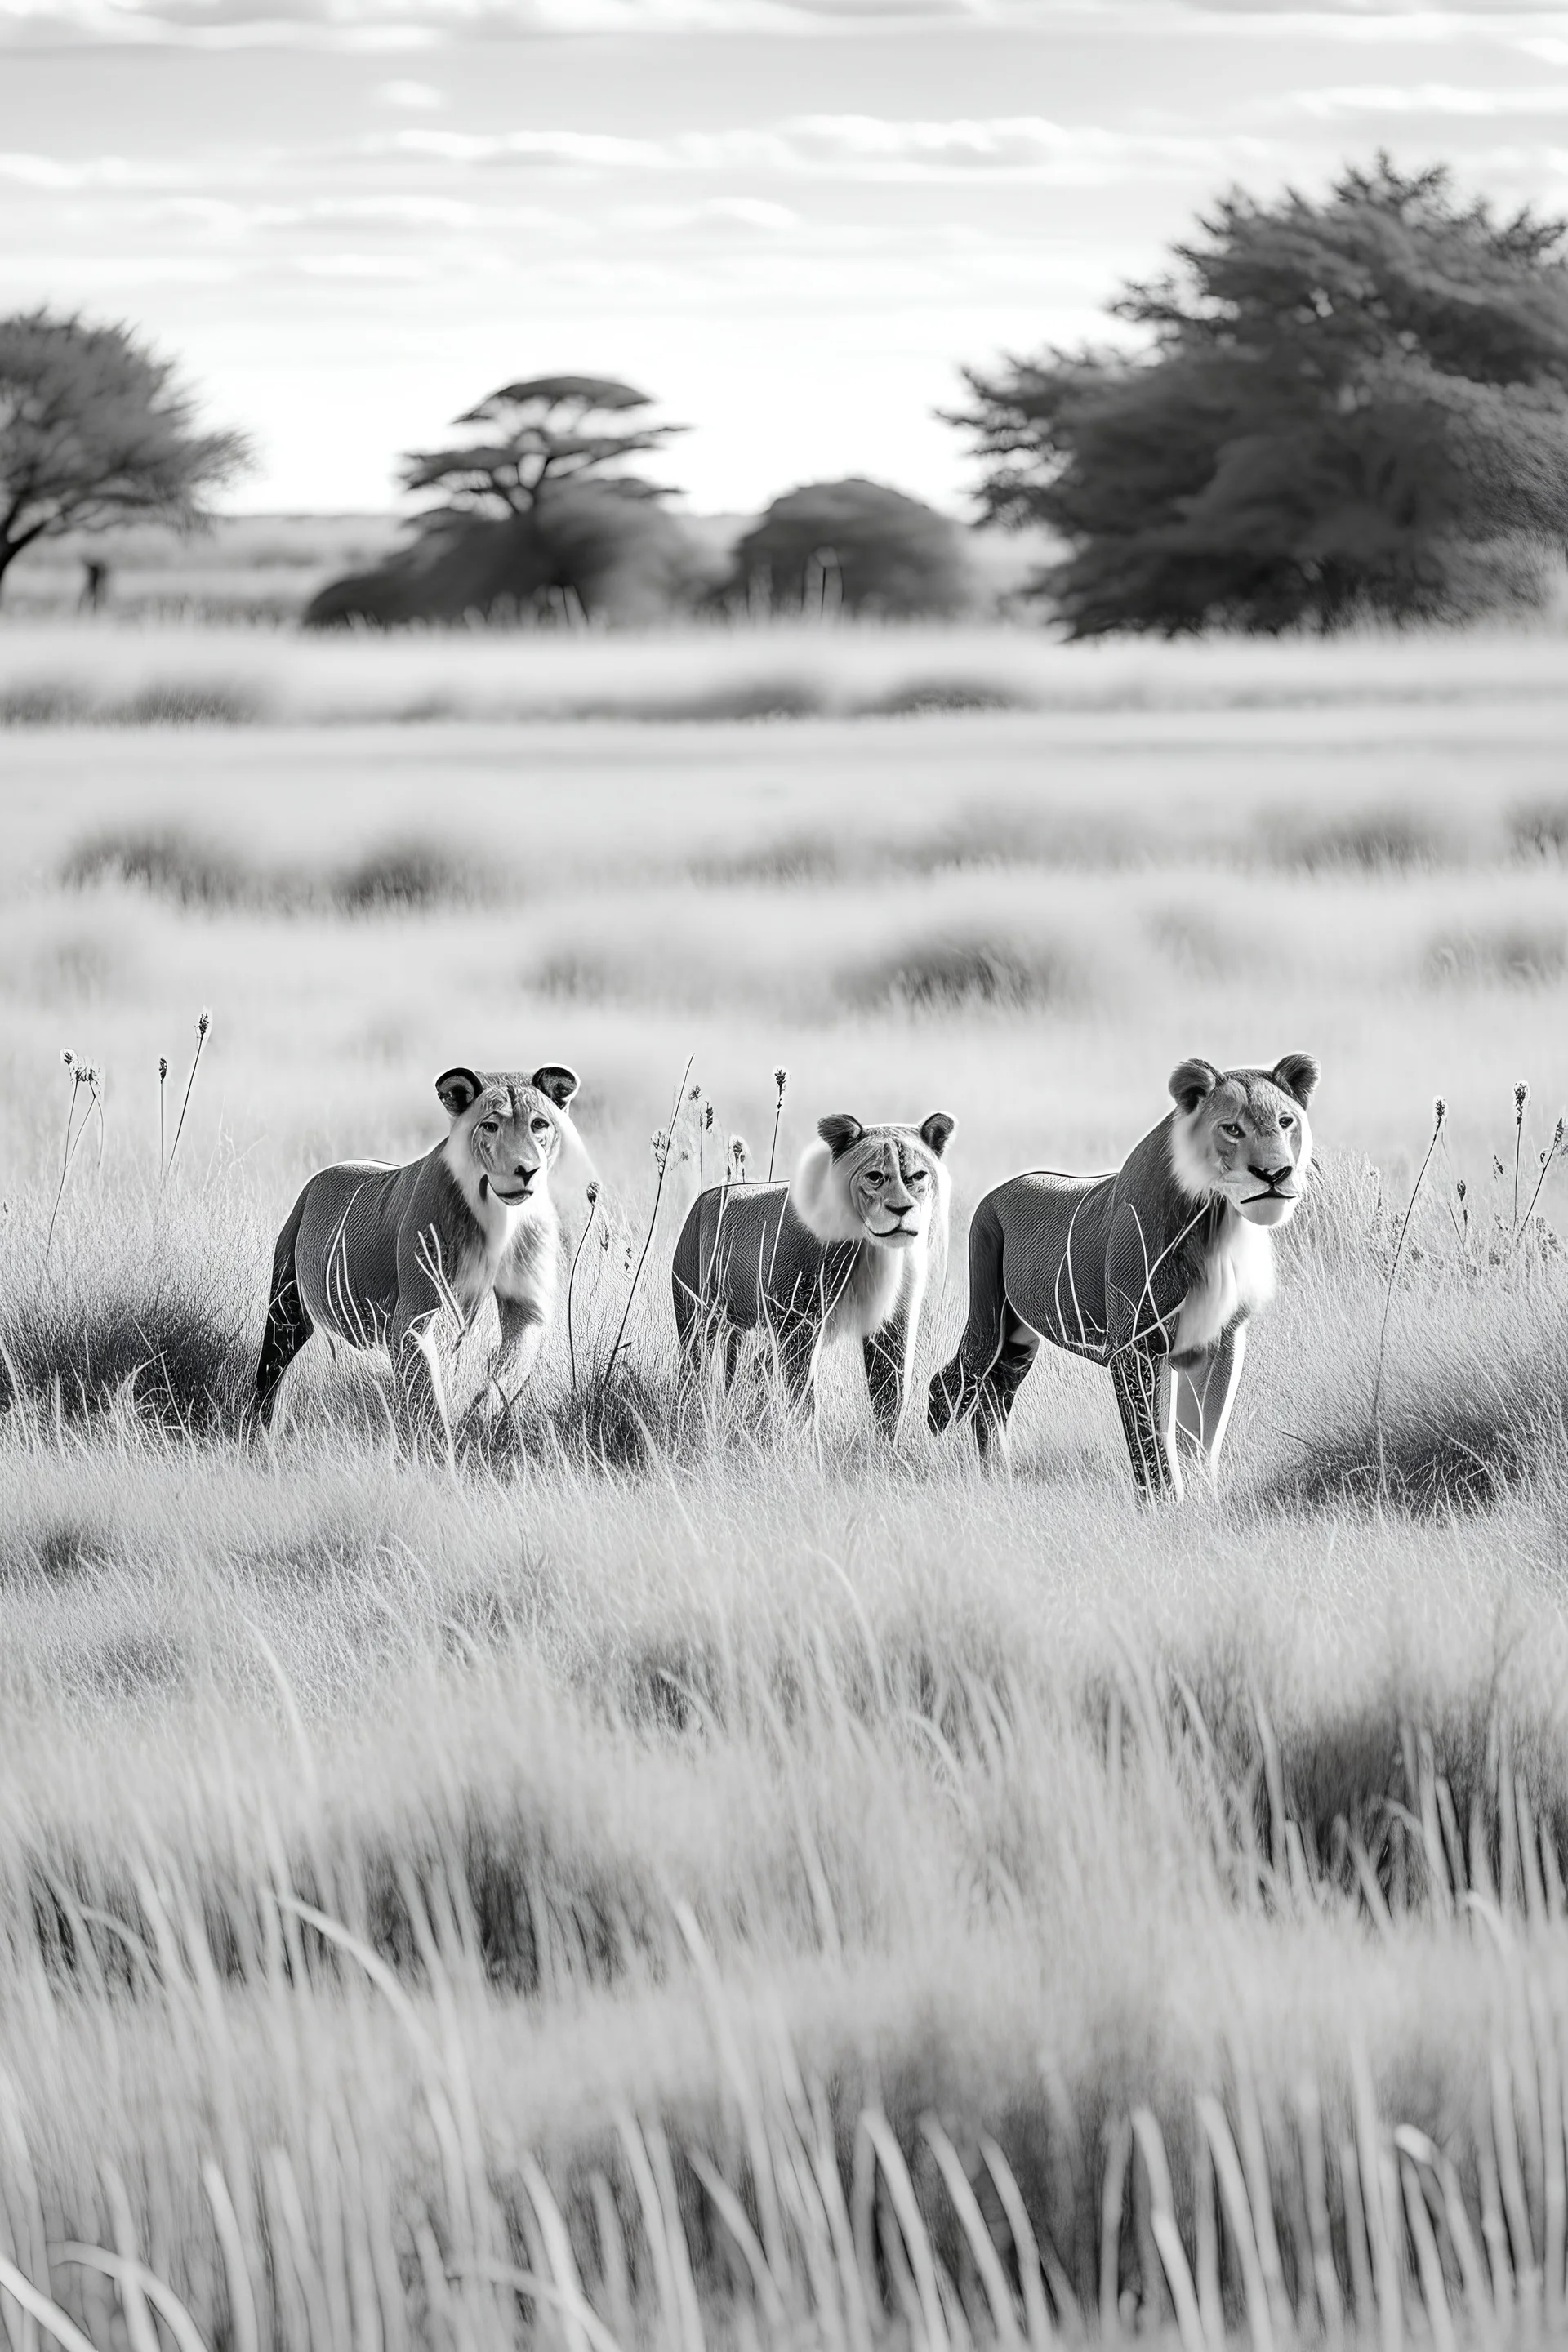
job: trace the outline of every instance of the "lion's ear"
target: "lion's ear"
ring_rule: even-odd
[[[531,1084],[564,1111],[579,1090],[580,1081],[577,1074],[568,1066],[549,1065],[539,1067],[532,1075]]]
[[[1215,1065],[1201,1057],[1192,1057],[1183,1062],[1173,1070],[1168,1082],[1170,1094],[1184,1114],[1193,1112],[1220,1081],[1221,1074]]]
[[[863,1124],[849,1113],[826,1115],[817,1123],[817,1134],[829,1147],[834,1160],[841,1156],[866,1132]]]
[[[457,1066],[442,1073],[435,1082],[437,1097],[447,1112],[455,1118],[467,1110],[483,1091],[483,1082],[478,1073],[464,1066]]]
[[[1289,1094],[1304,1108],[1308,1106],[1320,1080],[1321,1066],[1316,1057],[1305,1053],[1292,1053],[1285,1055],[1276,1064],[1271,1074],[1274,1082]]]
[[[921,1139],[937,1158],[942,1156],[957,1123],[949,1114],[939,1111],[931,1114],[924,1120],[918,1131]]]

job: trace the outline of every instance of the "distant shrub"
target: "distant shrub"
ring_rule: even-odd
[[[923,716],[948,713],[1029,710],[1037,707],[1033,698],[1017,688],[1004,681],[938,677],[906,681],[886,693],[856,704],[858,716]]]
[[[883,484],[851,478],[805,486],[774,499],[758,524],[738,542],[725,594],[731,603],[752,599],[762,590],[775,612],[872,614],[898,617],[952,614],[963,609],[970,595],[961,533],[956,524],[927,505]]]
[[[566,949],[547,956],[529,975],[527,984],[540,993],[568,1001],[602,1002],[616,994],[623,977],[608,959],[580,949]]]
[[[1146,917],[1144,928],[1152,944],[1180,971],[1198,978],[1214,979],[1226,977],[1244,968],[1256,943],[1238,940],[1215,921],[1184,908],[1157,910]]]
[[[755,849],[712,856],[694,862],[690,872],[702,883],[720,887],[752,884],[784,886],[813,885],[837,880],[844,869],[845,858],[841,845],[826,835],[809,834],[786,836],[758,845]]]
[[[615,483],[586,481],[545,489],[529,512],[506,516],[443,510],[420,528],[413,541],[371,571],[332,581],[313,598],[302,616],[306,628],[463,622],[468,619],[560,621],[574,614],[634,625],[649,623],[691,604],[710,583],[712,565],[686,527],[654,500]]]
[[[259,868],[232,847],[200,837],[179,825],[109,829],[89,837],[68,854],[59,872],[68,887],[87,887],[113,882],[193,908],[221,910],[246,904],[288,914],[316,908],[358,915],[384,910],[408,911],[471,901],[498,877],[468,856],[429,838],[411,837],[375,845],[342,867],[313,874],[305,869]]]
[[[724,681],[689,695],[606,705],[604,715],[676,721],[754,720],[822,716],[831,709],[831,696],[823,682],[805,676],[784,675]],[[579,717],[599,715],[584,706],[574,712]]]
[[[1121,821],[1077,811],[1040,813],[1021,808],[973,809],[936,832],[890,845],[886,861],[900,872],[930,873],[980,866],[1116,867],[1130,862],[1136,842]]]
[[[339,908],[353,913],[416,910],[468,900],[478,895],[478,875],[468,863],[438,842],[413,838],[377,846],[333,877],[329,889],[331,899]]]
[[[1533,926],[1521,921],[1436,938],[1428,944],[1422,965],[1426,981],[1438,983],[1499,983],[1519,987],[1546,986],[1561,979],[1568,966],[1568,932],[1560,925]]]
[[[1338,869],[1361,872],[1404,871],[1444,863],[1448,846],[1440,833],[1409,811],[1394,810],[1344,814],[1316,827],[1271,827],[1271,849],[1276,864],[1310,873]]]
[[[61,878],[68,887],[85,887],[112,881],[189,906],[226,908],[259,894],[258,878],[235,851],[172,825],[110,829],[89,837],[69,853],[61,866]]]
[[[80,723],[92,716],[91,698],[73,680],[20,680],[0,691],[0,726],[42,726]]]
[[[1510,843],[1517,856],[1560,860],[1568,857],[1568,801],[1530,805],[1515,811],[1510,824]]]
[[[843,988],[850,1003],[862,1006],[894,1005],[920,1013],[944,1013],[984,1007],[1020,1011],[1076,994],[1076,975],[1059,951],[1047,946],[1027,950],[994,939],[948,935],[909,943],[863,963],[845,975]]]
[[[264,715],[262,697],[257,688],[237,682],[185,681],[153,682],[120,703],[110,705],[102,715],[112,722],[133,725],[241,725],[254,723]]]

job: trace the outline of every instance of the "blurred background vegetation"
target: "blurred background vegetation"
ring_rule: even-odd
[[[10,610],[38,615],[80,608],[374,626],[458,623],[648,625],[679,617],[944,619],[1026,611],[1078,636],[1338,631],[1365,624],[1449,624],[1549,607],[1562,581],[1568,516],[1568,225],[1461,196],[1444,166],[1404,173],[1383,153],[1315,197],[1228,193],[1173,252],[1165,277],[1123,289],[1109,307],[1137,341],[1005,358],[964,369],[968,402],[948,416],[975,458],[978,522],[968,526],[891,485],[855,478],[793,486],[759,516],[692,517],[655,467],[683,425],[659,419],[651,395],[610,377],[542,375],[501,385],[453,422],[453,438],[403,458],[404,516],[219,519],[210,500],[248,461],[243,435],[198,429],[194,396],[132,331],[36,311],[0,321],[0,570]]]

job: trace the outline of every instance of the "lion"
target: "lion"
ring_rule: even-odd
[[[874,1419],[885,1436],[896,1438],[904,1406],[921,1313],[932,1267],[945,1254],[951,1190],[943,1156],[957,1122],[935,1111],[916,1129],[893,1124],[868,1125],[844,1112],[823,1117],[789,1183],[731,1184],[707,1189],[693,1202],[677,1244],[671,1277],[678,1332],[689,1369],[700,1370],[712,1340],[723,1336],[726,1381],[732,1380],[743,1332],[763,1328],[771,1341],[786,1394],[794,1406],[814,1410],[816,1371],[825,1344],[859,1338]]]
[[[531,1372],[552,1319],[562,1238],[548,1180],[570,1130],[569,1107],[580,1086],[576,1073],[563,1065],[544,1065],[529,1076],[453,1066],[435,1080],[437,1096],[452,1121],[448,1136],[424,1157],[405,1166],[353,1160],[321,1170],[307,1181],[279,1237],[253,1406],[263,1426],[270,1423],[285,1370],[317,1327],[356,1348],[390,1350],[410,1419],[451,1427],[442,1365],[443,1348],[466,1336],[493,1297],[501,1337],[489,1368],[498,1396],[515,1391]]]
[[[972,1415],[981,1454],[1005,1438],[1007,1417],[1043,1339],[1110,1370],[1140,1496],[1182,1498],[1178,1437],[1214,1477],[1242,1370],[1248,1318],[1274,1295],[1272,1232],[1294,1216],[1312,1161],[1308,1111],[1321,1072],[1311,1055],[1288,1054],[1271,1067],[1221,1070],[1202,1057],[1182,1062],[1168,1082],[1175,1108],[1135,1147],[1120,1171],[1096,1177],[1042,1171],[1015,1176],[983,1198],[971,1224],[969,1317],[955,1356],[931,1381],[928,1423],[938,1434],[957,1418]]]

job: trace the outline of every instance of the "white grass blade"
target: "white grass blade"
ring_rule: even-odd
[[[1139,2107],[1131,2116],[1132,2127],[1148,2174],[1151,2203],[1150,2224],[1171,2293],[1184,2352],[1219,2352],[1206,2338],[1193,2279],[1176,2221],[1173,2197],[1165,2147],[1156,2117],[1148,2107]]]
[[[1013,2296],[967,2173],[952,2141],[937,2117],[929,2115],[921,2118],[921,2128],[940,2169],[979,2273],[998,2336],[1005,2346],[1019,2346],[1022,2342]]]

